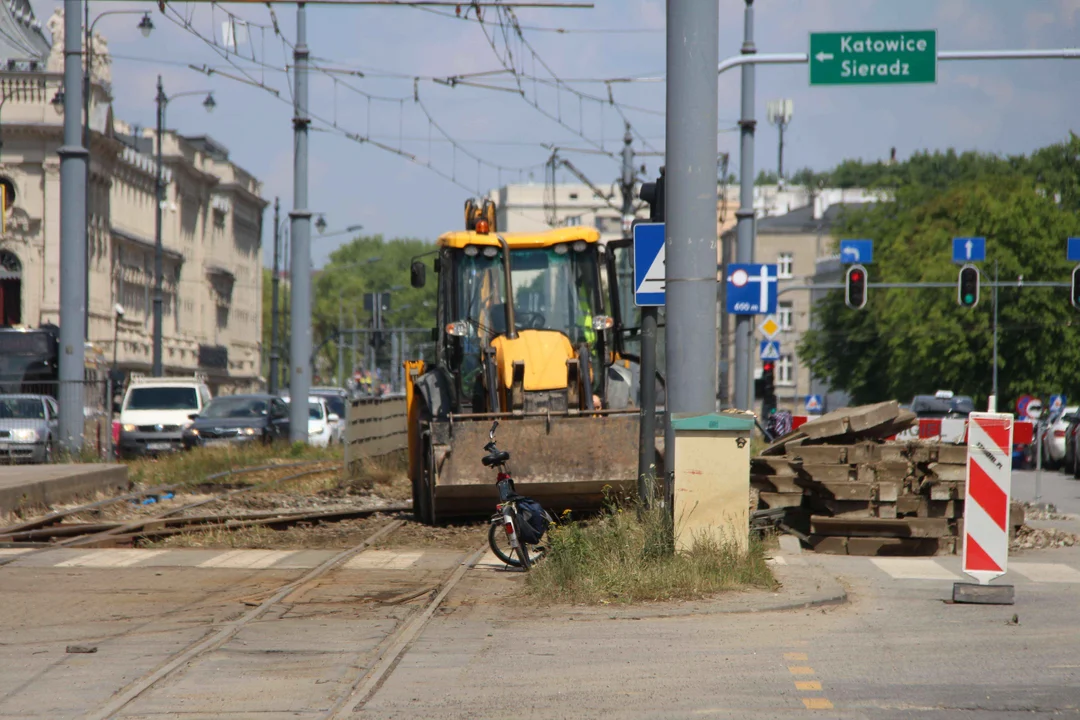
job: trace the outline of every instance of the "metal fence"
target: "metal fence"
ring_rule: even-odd
[[[110,398],[114,395],[111,380],[105,379],[73,382],[41,381],[0,382],[0,464],[61,462],[107,460],[113,458],[118,428],[112,417]],[[83,430],[81,448],[74,451],[65,447],[61,439],[59,427],[59,408],[61,400],[71,393],[77,394],[83,407]]]
[[[348,403],[345,436],[345,466],[347,475],[352,478],[360,477],[362,460],[380,457],[407,448],[407,409],[404,397],[350,399]]]

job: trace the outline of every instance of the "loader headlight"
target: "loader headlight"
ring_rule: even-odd
[[[498,253],[498,248],[491,246],[486,246],[483,251],[484,256],[488,258],[494,258]]]
[[[556,244],[553,249],[557,255],[566,255],[570,248],[568,244],[562,243],[560,244]]]
[[[466,245],[464,249],[464,254],[469,257],[473,257],[477,256],[479,252],[479,248],[475,245]]]
[[[468,322],[461,320],[456,321],[446,325],[445,331],[448,335],[456,337],[465,337],[468,333]]]
[[[593,331],[601,331],[613,328],[613,319],[609,316],[598,315],[593,317],[592,324]]]
[[[573,243],[573,250],[578,253],[583,252],[587,249],[587,244],[584,240],[580,240]]]

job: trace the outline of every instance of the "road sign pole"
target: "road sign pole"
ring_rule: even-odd
[[[754,118],[755,68],[751,61],[742,66],[741,89],[741,117],[739,123],[741,136],[740,153],[740,206],[736,213],[737,223],[736,229],[737,243],[736,259],[738,263],[754,263],[754,212],[753,208],[754,158],[754,142],[755,122]],[[751,381],[753,366],[751,359],[752,317],[739,314],[736,318],[734,372],[734,406],[739,409],[753,410],[753,385]],[[756,48],[753,41],[753,11],[752,0],[746,0],[744,15],[744,41],[740,52],[744,57],[756,55]]]
[[[714,313],[701,310],[714,307],[716,295],[716,198],[718,87],[715,76],[715,62],[719,49],[719,3],[696,0],[667,0],[666,176],[665,180],[666,264],[665,282],[666,302],[667,413],[715,412],[716,325]],[[669,421],[665,432],[666,480],[671,484],[673,471],[673,432]],[[665,487],[666,500],[671,501],[671,492]]]
[[[998,289],[998,284],[999,280],[998,271],[998,262],[995,257],[994,266],[995,271],[994,278],[994,283],[992,300],[993,306],[993,357],[992,380],[992,395],[995,399],[995,406],[998,395]],[[995,412],[997,407],[991,407],[990,411]]]

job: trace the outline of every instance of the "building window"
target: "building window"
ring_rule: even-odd
[[[781,279],[789,279],[793,277],[793,253],[780,253],[777,258],[778,272],[778,277]]]
[[[784,355],[777,361],[776,370],[776,384],[781,385],[789,386],[794,384],[794,362],[791,355]]]
[[[793,329],[793,307],[791,302],[780,302],[778,305],[778,321],[781,329],[786,331]]]

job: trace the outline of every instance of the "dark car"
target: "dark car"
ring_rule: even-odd
[[[974,409],[973,399],[968,396],[956,396],[949,393],[940,393],[936,395],[916,395],[910,404],[910,409],[920,418],[966,418]]]
[[[214,399],[199,414],[191,416],[193,423],[183,432],[183,440],[186,450],[198,446],[212,446],[260,441],[267,444],[279,440],[288,440],[290,431],[288,407],[280,398],[266,394],[222,396]]]

